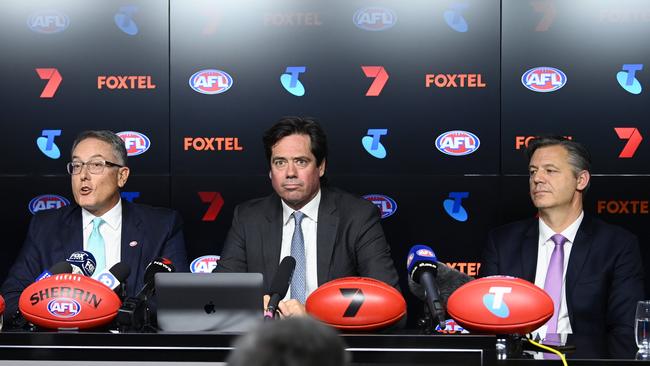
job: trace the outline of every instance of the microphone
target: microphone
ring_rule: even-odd
[[[160,257],[155,259],[146,267],[144,277],[144,283],[143,287],[136,297],[141,299],[145,299],[153,294],[155,287],[155,274],[158,273],[164,272],[168,273],[175,272],[175,268],[170,260],[166,258]]]
[[[114,265],[108,270],[105,270],[97,276],[97,280],[113,290],[115,290],[121,285],[125,285],[125,281],[128,277],[130,275],[131,269],[129,266],[121,262],[119,262]],[[123,291],[117,290],[118,294]]]
[[[96,261],[92,253],[85,251],[77,251],[72,253],[66,261],[73,266],[72,271],[73,274],[81,274],[88,277],[91,277],[95,270],[96,266]]]
[[[275,317],[280,300],[285,297],[286,294],[289,287],[296,264],[296,260],[292,256],[283,257],[270,288],[270,299],[264,314],[264,319],[274,319]]]
[[[424,245],[414,245],[410,251],[407,260],[407,271],[410,279],[424,287],[425,300],[432,317],[437,320],[441,328],[445,329],[445,323],[444,310],[440,302],[440,295],[435,280],[438,268],[437,259],[432,249]]]
[[[41,280],[52,276],[57,274],[66,273],[72,273],[73,269],[72,265],[66,261],[61,261],[52,266],[49,270],[44,271],[36,278],[34,282],[37,282]]]
[[[466,283],[476,279],[464,273],[450,267],[441,262],[437,262],[438,268],[437,275],[435,279],[436,284],[439,290],[441,303],[446,310],[447,306],[447,301],[448,299],[454,291]],[[423,286],[413,281],[413,280],[409,275],[408,280],[408,285],[411,293],[419,299],[425,302],[426,298],[425,291]]]

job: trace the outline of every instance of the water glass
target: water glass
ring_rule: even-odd
[[[650,352],[650,301],[647,300],[643,301],[638,301],[636,311],[635,324],[636,344],[640,350],[646,353]]]

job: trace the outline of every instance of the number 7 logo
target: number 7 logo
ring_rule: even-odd
[[[365,300],[365,297],[361,289],[357,288],[340,288],[341,294],[346,298],[351,298],[351,302],[344,312],[343,317],[355,317],[359,310]]]
[[[620,128],[614,128],[619,138],[623,140],[628,140],[626,144],[623,149],[619,155],[619,158],[632,158],[643,139],[643,138],[638,129],[630,127],[626,128],[618,127]]]
[[[45,86],[39,98],[53,98],[58,88],[62,81],[62,77],[56,68],[35,68],[36,71],[40,78],[45,80],[49,80]]]
[[[380,94],[388,80],[389,76],[384,67],[380,66],[361,66],[362,69],[365,75],[370,78],[374,78],[374,80],[366,93],[366,96],[377,96]]]

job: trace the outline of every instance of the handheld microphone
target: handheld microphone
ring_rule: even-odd
[[[414,282],[423,286],[427,305],[432,317],[437,320],[441,328],[445,329],[445,321],[444,310],[440,302],[440,295],[435,280],[438,268],[437,259],[432,249],[424,245],[414,245],[410,251],[407,260],[407,271],[410,277]]]
[[[72,273],[73,268],[71,264],[66,261],[61,261],[52,266],[49,270],[44,271],[36,278],[34,282],[37,282],[41,280],[52,276],[57,274],[66,273]]]
[[[281,262],[271,285],[270,292],[270,299],[267,308],[265,309],[264,316],[265,319],[274,319],[275,317],[280,300],[285,296],[289,287],[296,264],[295,258],[288,256],[283,258]]]
[[[90,278],[94,272],[96,268],[96,261],[92,253],[85,251],[77,251],[72,253],[66,261],[73,266],[72,274],[81,274]]]

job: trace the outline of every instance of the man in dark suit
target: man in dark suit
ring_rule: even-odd
[[[531,141],[528,147],[530,196],[539,213],[539,217],[509,224],[492,231],[489,235],[480,270],[481,276],[497,275],[510,275],[526,279],[545,289],[554,300],[555,313],[548,323],[539,329],[539,336],[570,333],[609,338],[610,342],[622,342],[634,345],[634,323],[636,302],[644,298],[643,285],[643,272],[637,237],[629,232],[583,212],[583,196],[590,183],[590,154],[580,143],[559,137],[542,137]]]
[[[84,250],[91,252],[97,260],[96,275],[120,261],[130,266],[131,273],[127,281],[127,295],[132,296],[142,288],[145,268],[155,257],[165,257],[170,259],[179,271],[187,268],[187,261],[181,219],[176,211],[136,204],[121,200],[119,191],[126,183],[130,172],[126,164],[127,154],[124,143],[119,136],[110,131],[86,131],[79,135],[73,144],[71,161],[67,167],[70,174],[73,194],[76,203],[59,209],[39,212],[32,218],[24,244],[18,257],[1,289],[7,303],[7,314],[15,313],[19,296],[25,287],[31,284],[39,274],[67,258],[72,252]]]
[[[270,177],[275,193],[263,198],[251,200],[238,206],[235,210],[232,226],[228,234],[216,271],[227,272],[258,272],[264,275],[265,285],[268,289],[282,258],[291,255],[297,262],[287,300],[280,303],[279,308],[284,315],[303,314],[305,298],[320,285],[333,279],[349,276],[373,277],[399,289],[398,278],[380,222],[380,216],[376,207],[367,201],[339,190],[320,187],[326,168],[327,146],[325,133],[317,123],[310,119],[289,116],[279,121],[266,132],[263,138],[265,150],[270,167]]]

